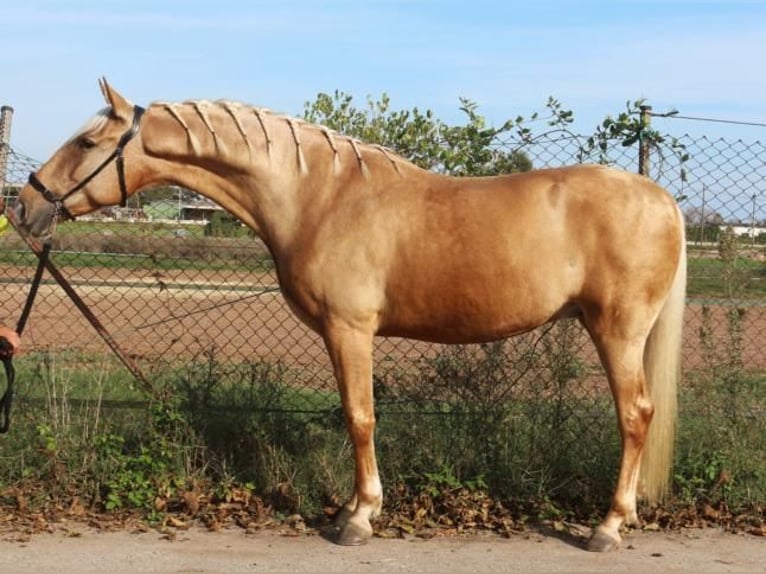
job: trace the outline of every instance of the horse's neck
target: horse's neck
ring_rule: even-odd
[[[154,154],[185,157],[190,162],[219,162],[245,170],[264,159],[275,160],[280,170],[291,169],[303,175],[307,174],[310,161],[314,170],[317,162],[331,165],[335,174],[344,171],[356,171],[366,176],[371,163],[380,163],[397,172],[409,163],[382,146],[367,144],[335,132],[321,125],[310,124],[296,118],[275,114],[265,109],[228,101],[211,102],[200,100],[180,103],[153,103],[149,109],[152,119],[159,124],[160,134],[150,145]]]
[[[203,194],[233,213],[266,239],[289,243],[291,234],[304,224],[307,217],[319,217],[329,195],[359,187],[354,182],[372,185],[390,178],[401,178],[404,172],[417,168],[383,147],[367,145],[319,126],[257,108],[231,102],[196,101],[181,103],[155,103],[149,108],[145,122],[145,148],[149,154],[168,160],[175,167],[174,174],[157,174],[165,177],[171,175],[176,182]]]

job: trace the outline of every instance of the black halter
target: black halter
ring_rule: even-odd
[[[121,195],[120,206],[125,206],[128,198],[127,190],[125,181],[123,149],[139,130],[141,118],[145,110],[140,106],[134,104],[134,113],[131,127],[120,137],[116,148],[99,166],[84,179],[71,189],[59,197],[41,182],[34,172],[30,173],[28,181],[30,185],[46,199],[56,207],[56,215],[62,214],[71,219],[71,215],[64,205],[64,201],[73,194],[83,188],[94,178],[112,161],[116,159],[116,164]]]

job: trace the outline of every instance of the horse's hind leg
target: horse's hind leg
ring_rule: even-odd
[[[638,522],[636,502],[639,472],[642,451],[654,410],[647,388],[643,366],[643,356],[646,338],[643,333],[626,338],[624,329],[613,328],[610,332],[605,333],[590,329],[592,335],[605,369],[614,398],[622,444],[622,451],[618,477],[610,509],[606,517],[596,529],[588,545],[588,551],[604,551],[617,548],[621,541],[619,530],[624,523],[634,524]]]
[[[355,466],[355,491],[336,518],[332,540],[340,545],[360,545],[373,534],[370,518],[378,514],[382,506],[382,489],[377,466],[373,439],[375,423],[372,383],[372,332],[335,322],[326,329],[325,340],[333,365],[340,392],[348,432],[354,446]]]

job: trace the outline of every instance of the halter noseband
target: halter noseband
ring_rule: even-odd
[[[73,218],[64,205],[64,201],[73,194],[83,188],[105,168],[111,161],[116,159],[116,164],[121,195],[120,206],[124,207],[127,203],[128,195],[125,181],[123,149],[139,130],[141,118],[145,110],[142,106],[134,105],[134,113],[131,127],[120,137],[116,148],[99,166],[84,179],[71,189],[59,197],[41,182],[34,172],[30,173],[28,182],[45,199],[56,207],[56,216],[62,214],[71,219]]]

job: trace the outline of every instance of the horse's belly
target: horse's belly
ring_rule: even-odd
[[[547,300],[543,297],[510,296],[501,294],[482,300],[474,300],[469,297],[449,298],[436,291],[428,302],[419,302],[400,300],[398,305],[392,302],[382,319],[378,334],[386,336],[398,336],[444,343],[479,343],[498,339],[529,331],[555,318],[576,315],[576,309],[557,297]]]

